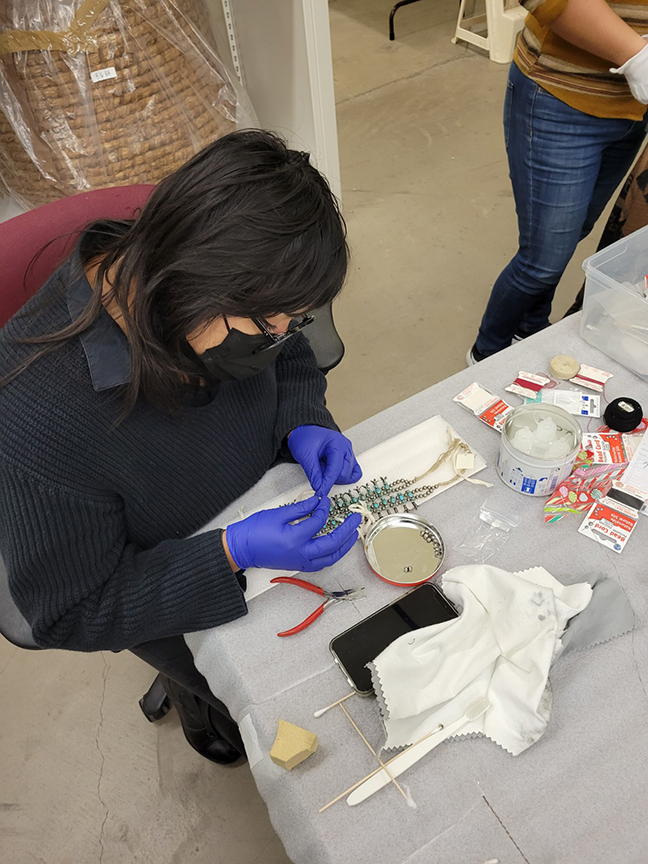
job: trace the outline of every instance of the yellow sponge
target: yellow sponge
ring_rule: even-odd
[[[318,740],[315,734],[279,718],[277,734],[270,753],[271,758],[274,763],[287,770],[291,770],[316,751],[318,746]]]

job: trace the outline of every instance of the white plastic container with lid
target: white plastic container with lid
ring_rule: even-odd
[[[583,263],[586,279],[584,303],[581,324],[581,335],[586,341],[641,377],[648,382],[648,291],[646,287],[646,277],[648,273],[648,226],[616,242],[586,259]]]
[[[582,442],[582,433],[578,420],[563,409],[548,403],[530,403],[516,408],[508,414],[502,430],[497,465],[498,474],[505,484],[518,492],[537,497],[551,495],[561,481],[568,477],[571,472]]]

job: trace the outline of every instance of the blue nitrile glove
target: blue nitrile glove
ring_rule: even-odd
[[[225,534],[225,539],[232,557],[239,568],[258,567],[291,571],[315,572],[333,564],[345,555],[352,547],[357,539],[361,518],[359,514],[352,514],[337,528],[329,534],[314,539],[314,535],[322,529],[327,519],[330,505],[328,498],[318,499],[316,495],[306,500],[275,509],[263,510],[227,527]],[[302,520],[295,524],[290,524],[296,520]]]
[[[335,484],[345,485],[359,481],[362,476],[362,471],[354,455],[351,442],[341,432],[314,425],[304,425],[296,428],[289,434],[287,444],[292,455],[304,470],[315,492],[319,495],[327,495]]]

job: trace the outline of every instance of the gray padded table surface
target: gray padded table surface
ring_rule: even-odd
[[[573,514],[550,526],[542,521],[543,500],[508,492],[520,514],[520,524],[501,554],[489,562],[513,571],[540,564],[565,583],[579,581],[600,572],[619,581],[638,618],[635,632],[558,660],[550,675],[555,704],[548,730],[536,745],[514,758],[486,738],[447,741],[402,776],[419,807],[411,810],[392,785],[353,809],[340,802],[321,815],[317,809],[372,770],[376,764],[338,707],[316,720],[312,713],[346,694],[350,689],[328,652],[329,639],[404,592],[377,579],[368,568],[359,544],[336,566],[311,578],[323,586],[366,586],[367,599],[355,604],[337,604],[303,634],[280,640],[275,633],[301,621],[319,602],[316,596],[289,586],[276,587],[250,602],[248,616],[218,629],[186,636],[198,667],[237,720],[250,714],[264,757],[251,770],[289,857],[298,864],[480,864],[495,858],[502,864],[641,864],[648,861],[648,826],[646,782],[648,771],[648,640],[646,632],[648,585],[648,517],[643,515],[621,556],[576,533],[583,517]],[[648,384],[582,341],[578,334],[580,316],[575,316],[386,410],[348,431],[358,453],[438,413],[486,458],[488,467],[477,476],[503,487],[494,469],[500,436],[451,399],[474,380],[516,405],[522,400],[503,390],[521,371],[544,372],[552,355],[565,354],[615,374],[606,389],[606,397],[634,396],[648,409]],[[444,570],[465,562],[455,547],[490,490],[463,482],[421,506],[421,512],[439,528],[448,547]],[[268,756],[280,717],[318,733],[319,751],[289,773],[273,764]],[[298,466],[282,465],[273,470],[233,508],[258,505],[304,480]],[[344,704],[374,745],[381,739],[376,700],[354,696]]]

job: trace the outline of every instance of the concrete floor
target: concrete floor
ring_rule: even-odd
[[[472,346],[492,283],[517,249],[517,229],[502,132],[502,103],[508,67],[492,63],[482,53],[450,43],[458,10],[455,0],[422,1],[396,13],[396,42],[386,39],[389,3],[369,0],[331,0],[331,14],[344,206],[354,261],[346,289],[336,305],[336,321],[347,348],[345,362],[330,374],[329,403],[342,428],[347,428],[463,368],[467,349]],[[557,321],[571,304],[582,280],[581,260],[596,250],[600,229],[580,245],[558,288],[553,318]]]
[[[345,363],[330,375],[329,403],[343,429],[462,368],[465,351],[470,347],[493,280],[516,249],[516,227],[501,130],[501,107],[507,69],[470,50],[450,44],[457,0],[426,1],[398,12],[396,43],[386,40],[388,0],[331,0],[331,11],[344,203],[354,261],[348,286],[336,306],[337,323],[348,348]],[[247,769],[223,770],[199,757],[186,745],[174,714],[151,726],[142,717],[136,702],[153,678],[151,670],[131,655],[23,652],[0,640],[0,860],[9,864],[122,864],[128,862],[167,864],[284,864],[288,861]],[[560,287],[554,311],[560,317],[580,285],[580,260],[594,250],[597,238],[584,242]]]

